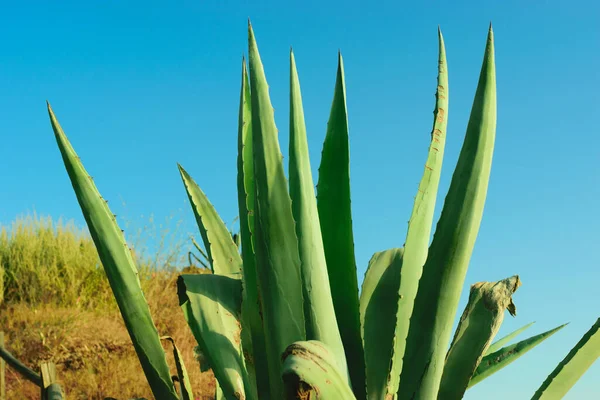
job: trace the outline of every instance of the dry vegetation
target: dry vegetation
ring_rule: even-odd
[[[0,306],[0,330],[4,330],[7,349],[26,365],[35,370],[42,360],[51,360],[57,364],[60,380],[69,399],[103,399],[107,397],[126,399],[140,397],[153,398],[109,287],[92,241],[87,233],[72,224],[54,223],[50,220],[33,216],[19,219],[9,227],[3,227],[0,233],[0,271],[3,277],[3,300]],[[141,283],[160,334],[172,336],[183,355],[197,399],[214,399],[214,378],[210,372],[202,373],[194,356],[195,341],[179,307],[176,291],[177,268],[167,265],[156,269],[156,260],[138,258]],[[39,389],[7,367],[6,374],[8,399],[39,399]],[[163,342],[174,376],[176,372],[170,343]]]

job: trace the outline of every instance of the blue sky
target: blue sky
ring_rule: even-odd
[[[437,209],[439,214],[462,143],[481,64],[488,24],[494,22],[498,92],[498,127],[491,179],[483,221],[467,277],[459,314],[466,301],[467,285],[482,280],[497,280],[519,273],[524,284],[513,297],[519,313],[515,319],[507,315],[500,335],[535,320],[530,336],[569,321],[570,325],[506,369],[468,391],[466,399],[529,399],[540,383],[600,315],[597,290],[600,279],[600,215],[596,206],[600,191],[600,137],[595,120],[599,103],[594,93],[600,86],[600,33],[597,22],[600,6],[591,1],[428,2],[410,6],[388,1],[369,6],[355,2],[302,2],[292,6],[279,2],[223,2],[218,6],[189,1],[165,2],[67,1],[4,4],[0,33],[0,105],[2,120],[0,223],[8,224],[19,214],[31,212],[83,222],[48,121],[44,100],[49,100],[62,125],[113,211],[141,228],[152,213],[159,224],[171,217],[170,228],[182,219],[180,237],[196,229],[176,167],[179,161],[204,189],[227,223],[236,216],[236,141],[241,59],[246,50],[246,22],[251,17],[270,85],[283,154],[287,163],[289,47],[293,46],[301,82],[315,180],[333,91],[338,48],[345,60],[351,147],[352,200],[358,271],[361,278],[372,252],[403,245],[413,199],[424,165],[432,121],[437,61],[437,25],[442,26],[448,58],[450,100],[447,144]],[[582,400],[600,397],[600,363],[596,363],[565,398]]]

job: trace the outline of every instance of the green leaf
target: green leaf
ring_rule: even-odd
[[[268,92],[268,86],[252,28],[249,23],[249,57],[251,92],[252,126],[256,204],[256,213],[254,229],[257,277],[262,307],[271,391],[271,398],[276,399],[281,398],[283,393],[280,370],[281,364],[281,355],[290,343],[305,339],[305,325],[303,309],[302,285],[298,245],[286,177],[284,171],[273,111]]]
[[[182,166],[177,164],[202,237],[213,273],[220,275],[235,276],[241,274],[242,264],[242,260],[237,248],[227,227],[218,214],[204,193]]]
[[[175,360],[178,377],[181,387],[181,398],[184,400],[194,400],[194,397],[188,373],[184,363],[183,358],[172,337],[168,336],[164,336],[160,339],[170,341],[172,345],[174,358]]]
[[[293,215],[296,222],[296,231],[298,239],[302,278],[303,284],[304,308],[306,323],[306,336],[308,340],[316,340],[322,342],[330,348],[334,355],[341,371],[347,370],[346,358],[333,306],[317,206],[311,169],[300,87],[294,56],[290,51],[290,150],[289,181]]]
[[[485,351],[499,330],[504,318],[504,310],[507,309],[511,315],[516,316],[516,308],[512,301],[512,295],[522,283],[517,275],[497,282],[479,282],[471,286],[469,299],[459,323],[452,343],[446,357],[438,398],[446,400],[462,399],[467,388],[471,377],[479,364]]]
[[[215,390],[215,400],[226,400],[226,398],[222,390],[218,384],[218,381]]]
[[[242,353],[240,320],[242,288],[240,280],[225,276],[210,274],[195,274],[191,275],[180,275],[177,282],[179,302],[187,322],[204,356],[207,360],[226,397],[256,399],[255,389],[249,381],[244,360]]]
[[[371,400],[379,400],[385,398],[388,380],[394,333],[396,324],[396,313],[398,301],[398,292],[400,281],[400,273],[402,266],[404,248],[395,248],[375,253],[370,261],[363,281],[360,299],[360,306],[361,324],[365,355],[367,390],[367,398]]]
[[[484,356],[495,352],[500,349],[508,343],[514,339],[524,331],[533,325],[536,322],[532,322],[512,332],[500,339],[495,342],[485,351]]]
[[[507,346],[483,357],[481,361],[469,382],[469,387],[471,387],[510,364],[526,353],[563,328],[566,324],[540,334],[536,335],[512,345]]]
[[[397,303],[395,321],[395,330],[393,340],[393,350],[387,385],[387,396],[392,396],[397,393],[407,344],[406,340],[409,330],[415,300],[420,283],[423,267],[427,258],[437,194],[442,167],[447,128],[449,99],[448,72],[444,42],[441,30],[438,29],[439,46],[437,88],[433,123],[427,160],[415,199],[411,216],[409,221],[403,257],[399,290],[399,295],[396,299]]]
[[[366,399],[366,387],[365,364],[360,327],[358,286],[352,225],[350,182],[349,147],[348,126],[343,61],[340,53],[333,101],[322,152],[317,189],[317,204],[334,308],[350,371],[350,377],[355,396],[360,400]]]
[[[24,378],[37,386],[42,386],[42,379],[40,375],[34,371],[29,368],[24,364],[16,358],[4,347],[0,344],[0,358],[4,360],[9,366],[17,372]]]
[[[471,255],[482,217],[491,167],[496,127],[496,85],[494,59],[493,33],[490,27],[482,68],[465,139],[428,255],[420,282],[409,329],[399,391],[399,399],[431,400],[437,397],[448,343],[451,337],[453,324]]]
[[[238,190],[238,203],[240,219],[240,229],[243,265],[242,333],[242,341],[245,353],[251,356],[246,358],[246,363],[251,380],[255,380],[259,399],[269,397],[269,383],[267,357],[264,356],[266,349],[265,336],[261,314],[261,305],[259,301],[256,271],[256,263],[253,242],[255,195],[252,141],[251,98],[245,60],[242,61],[242,83],[241,87],[238,132],[237,186]]]
[[[50,385],[44,390],[44,395],[43,400],[62,400],[66,398],[64,394],[64,392],[60,384],[55,383]]]
[[[600,356],[600,317],[547,378],[533,396],[532,400],[548,400],[561,399],[576,383],[591,366]]]
[[[124,236],[106,202],[101,196],[96,187],[64,133],[49,104],[48,111],[59,149],[78,201],[97,250],[125,324],[151,389],[156,398],[177,400],[178,397],[171,379],[169,369],[156,327],[153,322],[148,305],[141,288],[137,270],[130,250],[127,246]]]
[[[345,377],[346,373],[339,369],[335,356],[324,343],[317,341],[303,341],[294,343],[288,347],[282,357],[284,361],[282,369],[282,376],[286,389],[286,398],[302,400],[308,399],[331,400],[353,400],[355,397]]]

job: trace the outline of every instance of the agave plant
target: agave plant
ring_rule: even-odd
[[[370,261],[359,292],[351,213],[348,124],[343,61],[340,53],[334,94],[319,170],[316,196],[313,186],[299,80],[293,53],[290,54],[289,183],[285,173],[266,79],[252,28],[249,24],[249,74],[243,59],[239,114],[237,177],[241,248],[198,185],[182,166],[178,168],[200,230],[211,274],[179,276],[178,294],[183,312],[200,350],[201,368],[212,368],[217,380],[216,398],[237,399],[452,399],[461,399],[467,389],[509,364],[559,330],[564,325],[514,344],[508,344],[531,324],[493,342],[506,312],[516,315],[512,295],[522,283],[517,275],[494,282],[479,282],[471,286],[469,299],[452,340],[452,328],[483,212],[490,173],[496,128],[496,87],[493,32],[490,26],[476,93],[459,160],[431,243],[430,238],[446,138],[449,94],[446,55],[441,31],[439,35],[439,55],[436,100],[428,154],[403,246],[377,252]],[[156,399],[178,399],[177,390],[173,383],[160,339],[139,285],[136,267],[115,219],[67,139],[52,110],[48,107],[57,142],[76,194],[147,379]],[[600,355],[600,319],[535,394],[535,399],[560,398]],[[174,346],[180,397],[192,400],[191,386],[179,352]]]

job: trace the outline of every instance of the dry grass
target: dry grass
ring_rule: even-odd
[[[22,302],[32,305],[52,303],[58,305],[100,308],[111,299],[108,281],[102,268],[94,245],[86,231],[78,228],[72,223],[63,223],[60,219],[56,224],[50,219],[34,215],[17,219],[10,227],[1,227],[0,232],[0,267],[3,273],[4,299],[8,304]]]
[[[68,399],[103,399],[110,396],[119,399],[127,399],[139,397],[153,398],[123,322],[89,237],[71,224],[51,226],[51,221],[37,218],[30,218],[14,223],[11,229],[3,229],[0,235],[0,268],[4,268],[5,284],[5,301],[0,307],[0,329],[4,331],[7,349],[33,370],[41,361],[51,360],[57,364],[59,379],[66,391]],[[195,341],[179,307],[176,291],[176,279],[179,272],[173,268],[151,269],[142,261],[140,278],[151,312],[160,334],[173,337],[182,354],[190,376],[196,399],[214,399],[215,382],[211,373],[202,373],[194,356]],[[39,389],[7,367],[6,374],[8,399],[39,399]],[[170,344],[163,342],[173,376],[176,372]]]

